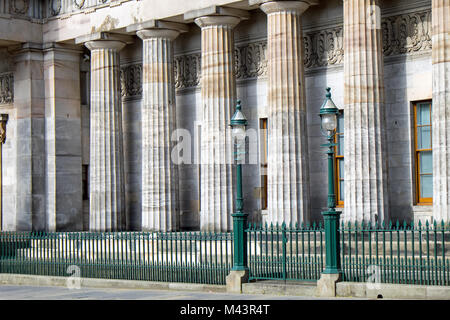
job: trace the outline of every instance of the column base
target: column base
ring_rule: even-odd
[[[246,283],[248,281],[249,275],[249,271],[247,270],[231,270],[229,274],[226,278],[226,291],[230,293],[242,293],[242,283]]]
[[[342,277],[342,273],[337,273],[329,274],[323,273],[322,272],[321,277],[317,283],[317,285],[315,295],[319,297],[335,297],[336,295],[336,283],[341,281]]]

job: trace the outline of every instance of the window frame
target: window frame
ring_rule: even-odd
[[[414,161],[415,169],[414,167],[415,199],[415,205],[433,205],[433,197],[423,198],[420,197],[421,178],[420,169],[420,153],[425,152],[433,152],[432,143],[432,100],[424,100],[420,101],[413,102],[413,125],[414,141]],[[424,127],[429,126],[430,130],[431,148],[425,149],[418,149],[418,127]],[[417,109],[420,104],[430,104],[430,124],[428,125],[417,125]],[[433,172],[431,175],[435,174]]]
[[[261,141],[260,154],[260,181],[261,185],[260,192],[260,198],[261,210],[267,210],[268,206],[268,174],[267,176],[268,160],[268,118],[260,118],[260,137]]]
[[[344,181],[344,179],[340,177],[339,170],[340,168],[339,163],[342,161],[340,160],[345,161],[344,159],[344,155],[338,155],[338,145],[334,146],[334,162],[335,182],[334,180],[335,185],[336,205],[336,207],[343,208],[344,206],[345,201],[341,199],[340,198],[340,180]],[[338,133],[336,128],[336,133],[334,136],[334,144],[338,144],[338,137],[340,135],[344,135],[344,140],[345,138],[345,134],[343,129],[341,133]],[[344,116],[344,110],[339,110],[339,114],[338,117],[342,116],[343,118]]]

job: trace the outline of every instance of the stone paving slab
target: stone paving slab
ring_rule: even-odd
[[[137,300],[263,300],[316,300],[317,298],[313,297],[287,296],[244,294],[232,294],[204,292],[191,292],[171,290],[148,290],[138,289],[134,290],[105,288],[105,289],[92,288],[70,289],[62,287],[46,287],[34,286],[12,285],[0,285],[0,300],[27,300],[31,299],[48,300],[70,300],[77,299],[109,300],[114,299]]]

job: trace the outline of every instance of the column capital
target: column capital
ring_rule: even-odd
[[[152,20],[154,19],[138,23],[128,26],[127,25],[126,31],[129,32],[137,32],[142,30],[155,29],[164,29],[178,31],[178,33],[182,33],[187,32],[189,31],[189,27],[185,24],[159,20]]]
[[[102,49],[112,49],[121,50],[126,44],[130,44],[134,43],[133,37],[129,35],[118,34],[114,34],[106,32],[98,32],[78,37],[74,40],[76,44],[84,44],[89,50]],[[120,47],[119,43],[124,44]]]
[[[143,29],[136,32],[136,35],[143,40],[154,38],[165,38],[170,40],[174,40],[181,33],[177,30],[169,29],[162,29],[156,28],[154,29]]]
[[[282,12],[294,12],[298,14],[302,14],[304,12],[312,5],[318,4],[316,1],[267,1],[260,4],[260,9],[268,15],[273,13]]]
[[[122,50],[125,46],[126,45],[124,42],[112,40],[95,40],[93,41],[89,41],[84,43],[84,44],[89,50],[106,49],[114,49],[118,51]]]
[[[241,21],[241,19],[237,17],[231,16],[226,16],[214,15],[216,16],[210,15],[212,16],[203,16],[195,19],[194,21],[200,28],[219,25],[223,26],[227,26],[233,28]]]

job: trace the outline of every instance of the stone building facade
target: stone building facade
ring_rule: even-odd
[[[325,96],[325,87],[331,87],[334,101],[341,111],[337,136],[336,179],[338,200],[344,221],[421,220],[448,221],[450,216],[450,6],[450,0],[311,0],[287,1],[240,0],[0,0],[0,114],[5,138],[1,145],[1,224],[2,230],[165,230],[230,231],[235,194],[235,169],[233,163],[233,144],[229,122],[238,98],[248,119],[246,162],[243,166],[244,208],[251,222],[282,223],[309,223],[321,220],[321,212],[326,205],[326,158],[318,113]]]

